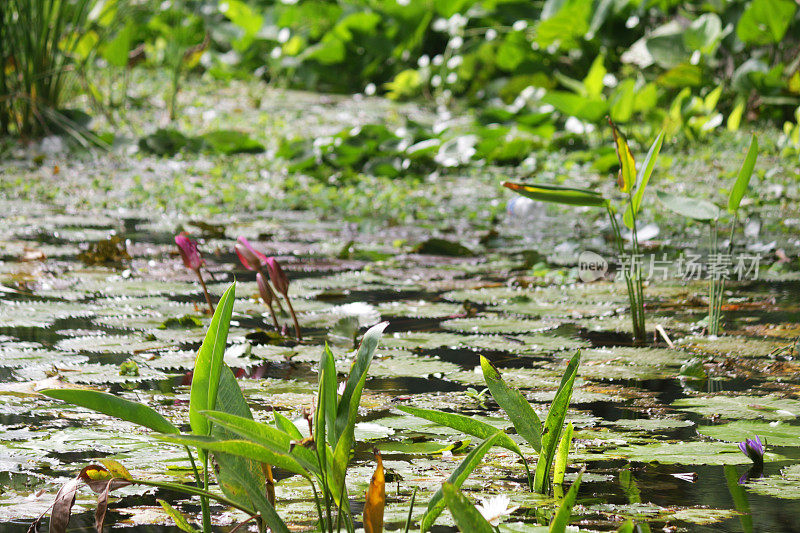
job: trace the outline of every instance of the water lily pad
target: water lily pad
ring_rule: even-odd
[[[586,346],[586,343],[575,339],[552,335],[460,335],[453,333],[406,332],[397,333],[390,337],[385,337],[384,344],[389,347],[412,349],[430,349],[443,347],[458,348],[465,348],[475,350],[490,350],[507,351],[513,353],[542,353],[566,350],[573,350]]]
[[[452,319],[442,322],[441,326],[443,329],[466,333],[487,333],[491,334],[498,333],[533,333],[555,328],[560,324],[556,321],[552,320],[534,320],[520,319],[511,317],[487,316],[467,318],[460,318]]]
[[[756,494],[778,498],[787,499],[800,499],[800,463],[781,469],[780,475],[773,475],[758,479],[751,480],[745,485],[748,490]]]
[[[743,455],[735,444],[719,442],[659,442],[650,444],[626,446],[613,449],[597,457],[618,457],[637,462],[670,464],[699,465],[750,464],[750,459]],[[767,453],[764,460],[781,460],[781,456]]]
[[[680,399],[673,402],[672,406],[678,409],[699,414],[709,418],[717,418],[737,420],[742,419],[792,420],[800,416],[800,401],[782,398],[775,395],[758,396],[746,395],[729,395],[717,394],[710,396],[700,396]]]
[[[464,313],[464,307],[458,304],[439,302],[431,302],[424,300],[417,301],[395,301],[382,303],[378,305],[378,311],[385,317],[438,318],[445,318]]]
[[[158,349],[164,347],[164,342],[156,340],[151,340],[137,336],[111,335],[88,335],[90,336],[75,337],[62,340],[57,343],[57,348],[68,351],[77,352],[106,353],[113,353],[117,354],[130,353],[130,354]]]
[[[765,357],[774,351],[786,345],[787,343],[773,340],[756,339],[744,337],[723,336],[715,338],[696,336],[694,337],[687,337],[680,340],[680,345],[695,352],[704,353],[712,355],[747,357]]]
[[[800,446],[800,426],[778,421],[770,423],[752,420],[739,420],[725,424],[706,426],[701,426],[697,428],[698,433],[720,440],[731,442],[741,442],[757,434],[767,445],[788,446]]]

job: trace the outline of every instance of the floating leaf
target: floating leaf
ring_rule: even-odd
[[[658,200],[668,209],[679,215],[699,221],[706,222],[716,220],[719,216],[719,208],[713,203],[703,200],[678,195],[658,190],[657,195]]]
[[[518,183],[504,182],[504,186],[522,195],[535,200],[576,206],[599,207],[605,207],[609,202],[598,193],[590,190],[538,184],[522,184]]]

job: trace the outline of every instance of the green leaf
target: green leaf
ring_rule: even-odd
[[[553,518],[553,519],[550,525],[550,533],[565,533],[571,516],[572,509],[575,503],[582,476],[584,472],[582,470],[567,493]]]
[[[233,130],[215,130],[204,134],[200,137],[212,151],[220,154],[229,155],[241,153],[259,153],[265,150],[263,145],[250,137],[245,133]]]
[[[148,406],[120,398],[114,395],[98,391],[82,389],[45,389],[39,392],[43,395],[75,405],[83,407],[145,427],[160,433],[179,433],[179,429],[160,414]]]
[[[317,399],[317,408],[315,412],[314,435],[320,455],[324,452],[324,447],[326,442],[333,444],[333,430],[336,416],[337,400],[337,373],[333,355],[326,342],[321,358],[319,369],[319,383]],[[326,426],[331,429],[326,436]]]
[[[729,195],[728,204],[727,208],[729,213],[735,213],[738,209],[749,184],[749,182],[752,176],[758,154],[758,142],[756,136],[752,135],[749,147],[742,165],[740,169],[735,183]]]
[[[157,498],[157,501],[168,515],[170,516],[175,524],[179,529],[188,533],[199,533],[188,521],[184,515],[165,501]]]
[[[631,192],[635,184],[636,178],[636,168],[633,156],[625,137],[618,129],[611,119],[608,120],[611,127],[615,145],[615,148],[620,165],[618,185],[622,193],[627,193]]]
[[[114,38],[104,43],[101,56],[111,65],[122,68],[127,66],[128,62],[131,43],[135,30],[134,24],[129,22],[119,30]]]
[[[200,448],[213,452],[219,452],[249,459],[259,463],[266,463],[302,476],[306,478],[310,477],[306,469],[293,457],[286,453],[280,453],[255,443],[249,440],[219,440],[213,437],[189,435],[171,435],[158,437],[162,441]]]
[[[286,417],[277,411],[273,411],[276,428],[281,431],[287,434],[291,439],[299,441],[303,438],[302,434],[294,423]]]
[[[201,414],[218,425],[237,435],[278,453],[290,454],[310,472],[320,472],[315,452],[299,445],[292,447],[292,439],[289,434],[263,423],[258,422],[248,418],[217,411],[206,411]]]
[[[215,452],[214,456],[218,467],[217,476],[220,486],[228,497],[235,501],[252,506],[259,503],[251,497],[251,492],[264,492],[265,478],[261,463],[258,461],[228,454],[221,452]],[[220,375],[216,408],[223,412],[236,416],[252,420],[252,414],[235,377],[227,364],[221,362]],[[234,438],[235,434],[220,426],[214,424],[210,435],[220,440],[226,440]]]
[[[580,361],[580,350],[571,358],[559,387],[551,404],[542,434],[542,440],[541,449],[534,477],[534,490],[541,494],[547,493],[549,488],[549,472],[564,425],[564,422],[571,398],[575,379]]]
[[[629,520],[628,520],[622,524],[617,531],[617,533],[634,533],[635,531],[635,526],[633,521]]]
[[[566,115],[590,122],[596,122],[600,120],[607,111],[607,104],[603,98],[593,98],[564,91],[550,91],[541,99],[541,103],[553,105],[557,110]]]
[[[279,516],[266,498],[264,484],[259,487],[250,482],[246,472],[232,468],[227,468],[226,463],[220,463],[220,469],[225,468],[230,471],[229,476],[226,480],[219,479],[220,485],[227,494],[233,489],[243,488],[245,494],[253,503],[255,509],[261,516],[263,524],[267,526],[272,533],[290,533],[288,528],[285,523]],[[227,454],[221,454],[221,457],[232,457]]]
[[[383,322],[370,328],[365,334],[355,358],[342,395],[338,403],[333,442],[337,442],[348,428],[351,433],[356,421],[351,414],[351,403],[359,404],[361,391],[357,389],[361,380],[365,378],[383,331],[387,326],[389,322]]]
[[[208,419],[199,414],[201,410],[216,410],[216,401],[225,348],[235,295],[235,281],[223,294],[217,306],[203,342],[199,350],[195,363],[191,387],[189,408],[190,424],[193,432],[198,435],[208,435],[211,429]]]
[[[538,184],[525,184],[508,182],[504,182],[503,185],[521,195],[535,200],[576,206],[599,207],[605,207],[609,202],[598,193],[590,190]]]
[[[422,419],[428,420],[437,424],[449,427],[470,435],[485,439],[496,434],[499,429],[489,424],[464,415],[406,406],[397,406],[399,410]],[[517,454],[525,460],[521,450],[517,444],[506,433],[501,433],[497,441],[496,445],[507,449]]]
[[[566,469],[574,429],[572,423],[569,423],[564,431],[560,440],[553,469],[554,484],[562,484],[563,482]]]
[[[494,533],[495,531],[491,524],[485,519],[474,505],[451,483],[446,482],[442,485],[441,489],[445,503],[452,515],[456,525],[460,531],[472,533]]]
[[[496,442],[502,432],[498,431],[495,435],[485,440],[478,446],[470,452],[448,478],[447,482],[451,484],[457,489],[459,489],[468,476],[478,465],[484,456]],[[441,487],[433,496],[430,500],[426,511],[422,518],[420,525],[420,531],[424,533],[430,529],[444,508],[443,493]]]
[[[792,0],[752,0],[742,14],[737,24],[736,33],[740,40],[746,44],[763,45],[781,42],[792,21],[798,4]]]
[[[484,379],[494,399],[509,417],[516,430],[538,453],[541,449],[542,443],[542,425],[540,419],[521,392],[508,386],[502,378],[499,372],[489,360],[481,356],[480,361]]]
[[[719,208],[714,204],[705,200],[691,198],[662,191],[658,191],[656,195],[660,203],[669,210],[679,215],[698,221],[706,222],[716,220],[719,216]]]
[[[633,227],[633,215],[638,214],[646,187],[652,174],[654,167],[662,146],[665,133],[663,129],[652,144],[640,169],[637,176],[637,189],[631,200],[631,203],[626,210],[623,217],[624,224],[631,230]],[[631,214],[630,210],[632,205],[633,210]]]

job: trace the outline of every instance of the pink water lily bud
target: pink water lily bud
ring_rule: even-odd
[[[284,295],[288,294],[289,284],[289,280],[277,260],[273,256],[266,259],[270,280],[277,291]]]
[[[266,261],[266,256],[258,251],[241,235],[237,240],[238,242],[235,246],[235,250],[243,266],[249,270],[258,271]]]
[[[197,247],[197,243],[188,237],[184,232],[175,236],[175,241],[179,249],[181,257],[186,268],[197,271],[203,263],[201,256]]]
[[[269,288],[267,280],[266,281],[260,272],[256,274],[256,279],[259,292],[261,297],[265,303],[270,304],[273,299],[273,294],[270,288]]]

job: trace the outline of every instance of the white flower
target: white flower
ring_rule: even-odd
[[[341,396],[344,392],[346,387],[346,381],[342,381],[338,386],[337,389],[337,395]]]
[[[485,38],[487,41],[491,41],[495,39],[498,35],[497,31],[492,28],[490,28],[486,31]]]
[[[477,509],[486,520],[491,524],[495,526],[499,525],[502,517],[509,515],[519,508],[519,506],[509,507],[510,499],[507,495],[497,495],[482,501],[482,503],[476,506]]]
[[[279,43],[285,43],[290,39],[291,35],[291,30],[288,28],[284,27],[279,30],[278,34],[277,39]]]

